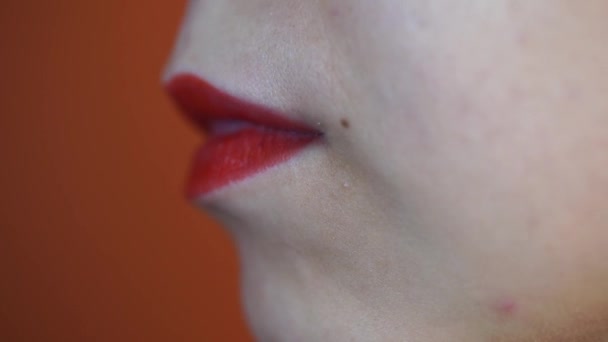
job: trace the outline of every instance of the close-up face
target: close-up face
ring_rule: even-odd
[[[191,1],[172,57],[163,79],[173,97],[210,137],[195,164],[189,197],[228,228],[238,248],[242,267],[243,301],[251,328],[259,341],[608,341],[608,89],[608,1],[503,0],[485,1],[463,0],[204,0]]]

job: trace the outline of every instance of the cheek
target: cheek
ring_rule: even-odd
[[[608,253],[608,212],[605,207],[608,189],[607,137],[606,100],[596,89],[607,89],[608,84],[602,76],[605,65],[575,64],[568,60],[591,60],[591,56],[608,56],[606,48],[599,52],[596,45],[579,46],[579,22],[560,26],[541,15],[539,24],[526,24],[527,9],[519,7],[521,17],[509,17],[500,11],[475,18],[446,18],[442,27],[430,27],[407,42],[396,39],[384,50],[380,45],[365,53],[375,55],[358,62],[368,71],[366,89],[374,89],[374,103],[361,118],[380,133],[360,149],[379,176],[405,207],[416,205],[417,211],[408,213],[424,224],[424,235],[433,242],[437,254],[458,260],[473,289],[468,295],[475,296],[475,290],[493,289],[492,299],[484,298],[489,310],[501,316],[533,321],[542,325],[571,326],[578,321],[588,326],[601,323],[608,306]],[[373,68],[364,61],[383,60],[382,68]],[[482,22],[479,18],[497,18]]]

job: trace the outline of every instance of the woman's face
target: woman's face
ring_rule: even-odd
[[[229,94],[287,113],[291,118],[317,127],[324,135],[320,144],[312,144],[285,163],[218,190],[198,202],[224,223],[236,240],[242,258],[244,302],[255,335],[264,341],[599,341],[608,337],[608,30],[607,1],[503,0],[486,1],[410,0],[209,0],[191,2],[166,79],[183,72],[193,73]]]

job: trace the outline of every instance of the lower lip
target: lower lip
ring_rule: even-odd
[[[227,134],[212,134],[203,146],[199,149],[194,158],[192,173],[187,185],[187,196],[191,199],[198,198],[230,184],[246,179],[271,167],[287,161],[318,138],[319,136],[313,133],[282,130],[252,125]]]

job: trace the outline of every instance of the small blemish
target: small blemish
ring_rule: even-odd
[[[517,310],[517,304],[514,300],[510,299],[505,299],[498,301],[495,305],[494,309],[500,316],[507,317],[511,316],[515,314]]]
[[[348,128],[350,127],[350,123],[346,118],[342,118],[340,121],[341,126],[344,128]]]
[[[528,47],[530,44],[530,39],[529,34],[528,34],[525,32],[518,32],[516,35],[516,41],[519,46],[523,48]]]

